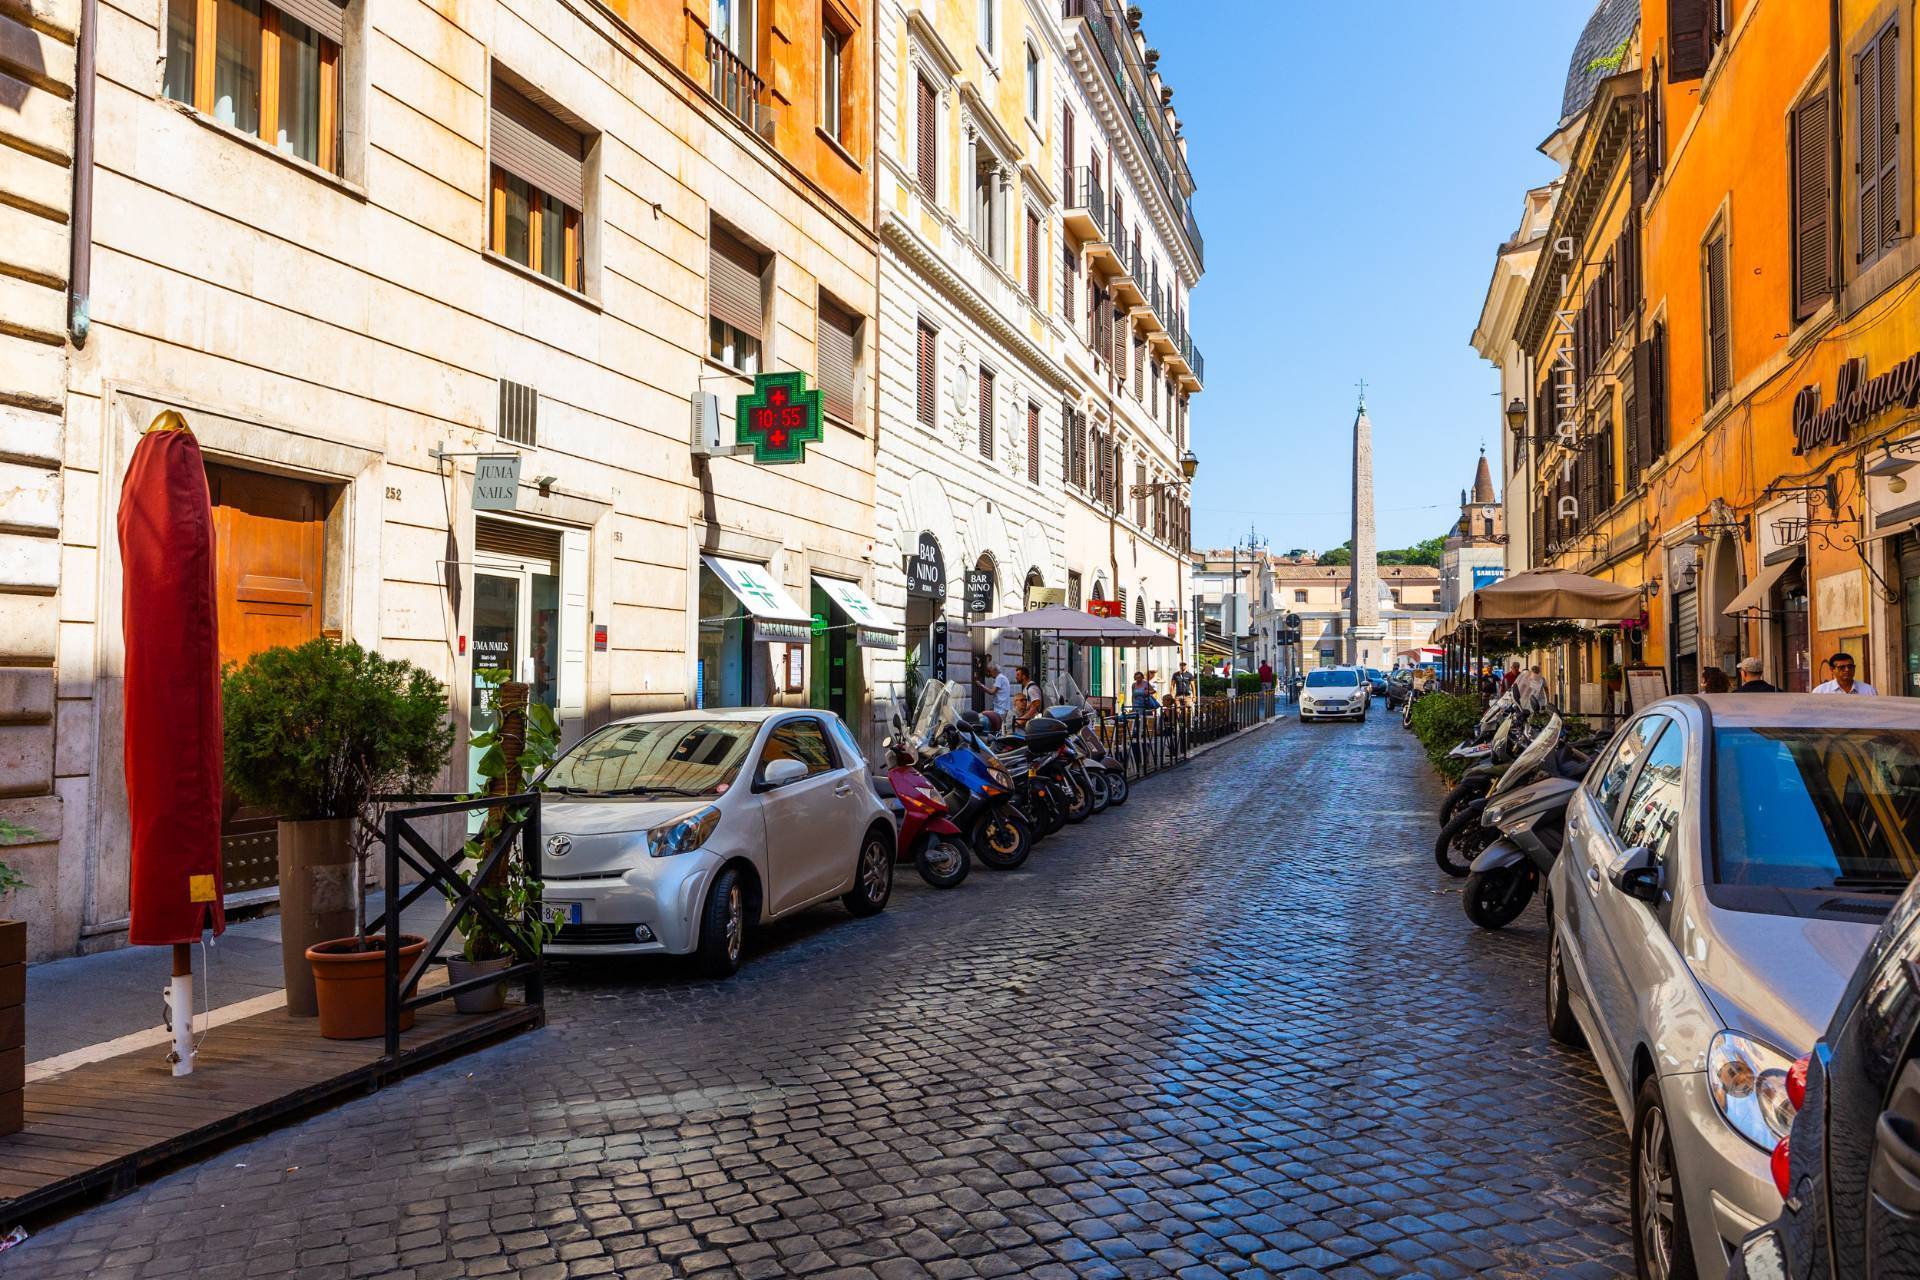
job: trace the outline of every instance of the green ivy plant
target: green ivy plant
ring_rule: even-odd
[[[1629,49],[1630,39],[1623,41],[1609,53],[1595,58],[1585,67],[1588,72],[1604,72],[1608,74],[1615,74],[1621,69]]]
[[[0,817],[0,847],[30,843],[40,838],[36,832]],[[4,861],[0,861],[0,901],[4,901],[11,893],[28,886],[28,882]]]
[[[468,745],[482,753],[474,771],[490,783],[517,774],[528,781],[529,789],[546,790],[541,776],[559,753],[560,727],[550,707],[530,699],[526,708],[523,750],[511,761],[501,735],[500,689],[510,675],[503,669],[481,669],[474,675],[495,728],[471,735]],[[553,939],[562,922],[556,914],[537,910],[544,886],[532,876],[526,857],[517,849],[507,855],[493,881],[480,887],[480,895],[497,914],[509,921],[524,921],[525,939],[537,952]],[[466,911],[458,925],[464,938],[464,957],[470,962],[511,956],[512,940],[503,938],[473,910]],[[520,822],[527,815],[523,807],[502,813],[490,808],[480,830],[466,841],[462,854],[476,869],[507,822]],[[468,798],[481,799],[487,791],[484,787]]]

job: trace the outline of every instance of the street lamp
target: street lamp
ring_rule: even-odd
[[[1197,456],[1190,447],[1182,455],[1180,459],[1180,465],[1183,476],[1190,482],[1195,476],[1199,463]]]
[[[1505,418],[1508,426],[1512,431],[1519,433],[1525,428],[1527,416],[1527,408],[1522,399],[1516,396],[1507,406],[1505,412]]]

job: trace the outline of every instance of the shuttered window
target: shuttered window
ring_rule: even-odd
[[[1133,339],[1133,394],[1136,401],[1145,401],[1145,372],[1144,339],[1136,334]]]
[[[1061,407],[1061,444],[1062,480],[1063,484],[1073,484],[1073,444],[1074,412],[1071,400],[1063,400]]]
[[[1711,60],[1715,35],[1718,0],[1668,0],[1668,23],[1669,77],[1674,84],[1703,78]]]
[[[934,88],[923,75],[917,78],[916,111],[916,167],[919,186],[928,200],[937,199],[937,100]]]
[[[858,375],[857,350],[859,319],[823,295],[819,299],[817,323],[817,380],[821,391],[824,413],[847,424],[856,424]]]
[[[1072,412],[1072,450],[1071,479],[1074,484],[1084,490],[1088,484],[1087,468],[1088,448],[1088,422],[1084,412],[1076,411]]]
[[[980,456],[991,460],[994,455],[994,391],[995,381],[993,373],[983,366],[979,369],[978,382],[978,445]]]
[[[1077,257],[1073,248],[1069,245],[1064,245],[1062,265],[1062,318],[1071,325],[1076,318],[1076,307],[1075,300],[1079,287],[1077,267]]]
[[[1063,105],[1062,134],[1062,195],[1071,205],[1075,189],[1073,179],[1075,148],[1075,118],[1072,107]]]
[[[493,88],[490,144],[492,163],[577,210],[583,207],[583,167],[584,147],[582,135],[523,93],[496,77]]]
[[[1706,341],[1704,367],[1706,378],[1706,404],[1709,409],[1731,390],[1730,311],[1727,237],[1723,229],[1716,232],[1707,243],[1704,253],[1703,275],[1704,279]]]
[[[1818,310],[1832,292],[1832,221],[1830,145],[1831,112],[1829,94],[1823,89],[1796,106],[1790,119],[1790,178],[1793,320],[1804,320]]]
[[[1041,433],[1040,409],[1037,403],[1029,402],[1027,406],[1027,473],[1029,481],[1038,485],[1041,479],[1042,444]]]
[[[710,233],[709,277],[710,351],[714,358],[745,373],[757,373],[764,328],[764,305],[761,284],[765,266],[762,256],[716,223]]]
[[[924,425],[931,427],[936,425],[936,379],[937,333],[933,326],[922,320],[917,323],[916,417]]]
[[[1030,301],[1037,305],[1041,296],[1041,221],[1037,213],[1030,210],[1027,214],[1026,264],[1027,272],[1027,290]]]
[[[1855,58],[1857,105],[1856,167],[1858,190],[1858,246],[1855,261],[1863,267],[1875,261],[1900,238],[1903,134],[1902,126],[1903,81],[1899,61],[1900,33],[1897,21],[1888,24]]]
[[[548,105],[495,76],[492,85],[489,149],[491,185],[489,204],[489,246],[492,251],[574,289],[582,288],[583,246],[580,211],[584,208],[584,171],[585,139],[581,133],[555,115]]]

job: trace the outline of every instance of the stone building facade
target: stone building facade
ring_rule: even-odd
[[[864,715],[872,651],[835,641],[835,590],[874,590],[876,244],[872,226],[872,22],[867,2],[473,0],[291,0],[254,9],[228,0],[139,0],[97,6],[97,74],[75,94],[80,0],[0,5],[0,298],[0,409],[8,511],[0,558],[7,714],[0,735],[0,815],[37,833],[6,856],[31,882],[20,903],[35,957],[118,944],[127,912],[120,714],[121,586],[113,523],[124,465],[140,432],[165,408],[182,412],[206,453],[218,529],[224,656],[325,634],[417,661],[447,682],[463,729],[476,665],[505,665],[533,683],[573,736],[614,713],[701,703],[797,701]],[[756,370],[803,370],[827,391],[826,435],[794,466],[692,456],[688,427],[697,392],[713,392],[725,418]],[[273,895],[271,824],[230,825],[229,890],[241,902]],[[91,307],[84,343],[67,335],[69,193],[84,178]],[[520,457],[516,511],[476,514],[469,496],[476,453]],[[74,103],[93,94],[92,162],[74,165]],[[749,610],[741,575],[778,589],[779,607]]]

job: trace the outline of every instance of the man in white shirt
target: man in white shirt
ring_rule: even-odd
[[[988,709],[1003,725],[1011,711],[1011,691],[1010,682],[994,663],[990,662],[984,667],[986,678],[976,683],[987,693]]]
[[[1539,667],[1535,666],[1521,674],[1514,680],[1511,688],[1516,704],[1528,710],[1543,709],[1547,704],[1547,686]]]
[[[1841,651],[1829,658],[1826,664],[1833,678],[1815,687],[1813,693],[1832,693],[1852,695],[1878,696],[1876,688],[1864,682],[1857,681],[1854,677],[1856,667],[1855,660],[1850,654]]]

